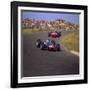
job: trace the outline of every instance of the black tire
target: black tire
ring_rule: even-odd
[[[61,51],[60,46],[60,44],[58,44],[56,45],[57,51]]]
[[[36,46],[39,48],[40,48],[41,40],[39,38],[36,42]]]
[[[41,45],[40,43],[40,49],[43,50],[44,48],[43,42]]]
[[[41,43],[37,42],[36,43],[37,48],[40,48],[40,44]]]

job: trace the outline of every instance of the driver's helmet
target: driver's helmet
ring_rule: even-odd
[[[46,40],[47,44],[50,40],[48,39]]]

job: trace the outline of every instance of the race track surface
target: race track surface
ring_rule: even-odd
[[[45,50],[45,51],[40,50],[40,48],[37,48],[35,44],[36,44],[36,40],[39,39],[44,40],[48,39],[48,33],[46,32],[36,32],[38,33],[26,34],[22,34],[22,76],[25,77],[40,76],[58,75],[64,75],[79,74],[79,57],[75,55],[72,54],[64,49],[62,45],[61,47],[62,51],[58,52],[49,51]],[[62,35],[60,39],[55,39],[57,42],[63,39],[63,36],[64,38],[67,34],[72,33],[68,31],[66,32],[62,32]]]

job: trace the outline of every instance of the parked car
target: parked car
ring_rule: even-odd
[[[36,46],[42,50],[57,51],[60,51],[61,50],[60,46],[61,45],[57,43],[53,40],[48,40],[50,39],[43,41],[42,42],[39,38],[36,42]]]
[[[59,38],[61,36],[61,32],[60,32],[54,31],[56,32],[50,32],[48,33],[48,37]]]

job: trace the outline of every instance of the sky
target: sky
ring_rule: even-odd
[[[29,19],[43,20],[54,21],[52,20],[60,19],[67,20],[65,21],[70,22],[74,24],[78,24],[79,26],[79,14],[73,13],[63,13],[65,12],[55,13],[56,12],[52,13],[48,12],[49,13],[45,12],[36,12],[26,11],[22,11],[22,19],[31,18]]]

